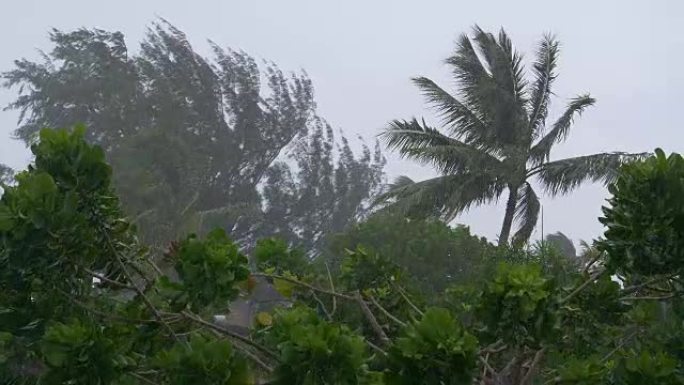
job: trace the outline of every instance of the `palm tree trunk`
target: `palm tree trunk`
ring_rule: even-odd
[[[499,246],[508,244],[508,240],[510,236],[510,233],[515,213],[516,206],[518,195],[518,187],[509,185],[509,196],[507,202],[505,214],[503,223],[501,231],[499,237]]]

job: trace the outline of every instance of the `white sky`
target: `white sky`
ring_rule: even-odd
[[[588,90],[598,100],[597,105],[582,116],[567,142],[551,154],[555,158],[605,151],[650,151],[659,146],[668,151],[682,151],[683,127],[678,116],[684,96],[683,48],[684,2],[678,0],[528,1],[474,1],[322,0],[219,1],[141,0],[96,1],[90,0],[33,1],[4,0],[0,37],[0,70],[11,69],[13,60],[23,57],[38,59],[36,48],[49,49],[47,34],[50,27],[68,30],[83,26],[123,31],[130,49],[136,50],[147,26],[160,15],[187,33],[199,52],[207,52],[206,38],[228,47],[242,49],[256,57],[272,60],[284,70],[305,69],[313,80],[320,114],[336,127],[344,129],[351,138],[356,132],[371,140],[390,119],[418,116],[432,117],[409,79],[413,76],[426,75],[444,86],[453,84],[442,61],[451,51],[455,38],[476,23],[489,30],[505,27],[517,48],[530,60],[537,41],[545,31],[555,33],[563,44],[552,119],[568,98]],[[596,219],[607,195],[604,187],[588,184],[566,198],[543,198],[545,233],[563,231],[574,240],[595,238],[603,231]],[[16,126],[16,112],[0,112],[0,161],[21,169],[29,159],[28,151],[9,135]],[[469,211],[458,219],[479,234],[495,239],[503,216],[503,203]],[[403,173],[420,180],[433,174],[431,170],[389,156],[388,171],[390,178]],[[15,93],[0,89],[0,104],[7,105]]]

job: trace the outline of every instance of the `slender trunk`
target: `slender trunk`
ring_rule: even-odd
[[[499,246],[508,244],[508,240],[510,236],[510,233],[515,213],[518,195],[518,187],[516,186],[509,185],[509,196],[507,202],[505,214],[503,223],[501,231],[499,237]]]

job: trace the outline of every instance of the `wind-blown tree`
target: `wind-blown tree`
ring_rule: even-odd
[[[261,236],[277,236],[309,252],[315,253],[321,251],[328,240],[328,235],[343,231],[356,220],[364,218],[369,213],[369,199],[378,194],[382,181],[385,160],[377,142],[373,153],[365,144],[360,157],[356,158],[345,136],[336,144],[332,128],[322,121],[309,136],[295,145],[290,157],[296,164],[296,170],[291,169],[284,161],[277,162],[268,170],[263,189],[263,196],[266,203],[264,226],[260,230]]]
[[[440,114],[445,133],[417,119],[392,121],[383,135],[389,148],[397,150],[404,157],[432,165],[442,174],[438,177],[418,182],[402,176],[381,199],[408,215],[437,216],[450,221],[458,214],[472,206],[498,200],[508,190],[505,215],[499,236],[499,244],[508,244],[514,219],[518,222],[518,229],[513,238],[513,243],[522,244],[528,240],[537,222],[540,206],[539,198],[531,182],[534,178],[550,196],[567,194],[586,181],[609,183],[613,180],[620,165],[638,155],[619,152],[602,153],[557,160],[550,160],[552,146],[567,139],[573,120],[596,101],[586,93],[572,99],[564,112],[548,127],[546,122],[552,94],[551,88],[557,76],[556,69],[560,44],[551,36],[544,37],[539,44],[530,81],[525,78],[521,55],[515,50],[510,39],[503,30],[496,36],[475,26],[472,38],[465,34],[460,37],[454,54],[446,60],[459,86],[455,96],[426,77],[413,78],[429,104]]]
[[[114,180],[126,210],[141,228],[144,242],[160,247],[188,232],[202,232],[216,226],[224,228],[243,245],[249,245],[260,227],[274,227],[265,222],[259,186],[272,174],[290,167],[286,164],[273,165],[288,147],[315,134],[322,120],[316,115],[312,84],[306,74],[284,74],[273,62],[258,66],[256,60],[245,53],[222,48],[210,42],[213,55],[209,58],[196,53],[183,32],[162,20],[149,29],[138,53],[130,53],[122,33],[87,29],[68,32],[53,30],[50,36],[55,48],[43,55],[45,62],[15,61],[16,68],[3,74],[6,87],[19,87],[19,97],[7,108],[21,111],[20,125],[14,134],[29,144],[38,130],[44,127],[69,127],[80,123],[88,126],[88,140],[103,147],[114,168]],[[355,161],[368,172],[376,172],[378,168],[352,154]],[[344,200],[344,191],[331,191],[331,199]],[[299,204],[304,211],[318,207]],[[376,183],[367,178],[353,183]],[[371,190],[373,185],[356,187]],[[332,168],[335,160],[331,158],[328,166]],[[295,183],[306,183],[296,178]]]
[[[577,256],[576,249],[571,239],[570,239],[563,233],[559,231],[558,232],[551,234],[546,235],[545,239],[545,243],[552,247],[556,249],[564,256],[568,258],[575,259]]]

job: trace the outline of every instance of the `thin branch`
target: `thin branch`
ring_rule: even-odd
[[[329,267],[326,261],[325,265],[328,279],[330,284],[330,288],[331,292],[335,293],[335,289],[333,281]],[[332,310],[330,314],[331,316],[335,314],[337,308],[336,297],[337,296],[332,296]]]
[[[360,292],[356,290],[355,294],[355,298],[361,309],[363,313],[369,322],[372,328],[384,345],[389,345],[390,341],[374,315],[365,302],[361,296]]]
[[[619,300],[625,301],[636,300],[653,300],[657,301],[669,299],[679,296],[684,294],[684,293],[669,293],[671,294],[660,296],[638,296],[634,297],[628,296],[621,297]]]
[[[492,376],[496,376],[498,375],[495,369],[488,363],[489,355],[488,353],[485,358],[479,357],[480,362],[482,362],[484,367],[483,370],[481,382],[481,385],[486,383],[485,378],[486,380],[486,375],[488,371],[491,372]]]
[[[585,266],[582,272],[585,274],[589,272],[589,270],[593,264],[594,265],[603,255],[603,253],[597,253],[597,255],[588,262]]]
[[[635,292],[644,287],[666,280],[668,280],[676,276],[678,274],[670,274],[672,275],[662,276],[656,277],[652,279],[642,283],[641,284],[633,285],[624,289],[623,292],[625,294],[630,294]]]
[[[232,338],[233,338],[253,347],[267,354],[274,359],[278,360],[278,355],[267,348],[261,345],[250,339],[231,331],[216,324],[205,320],[200,317],[193,314],[187,311],[183,311],[181,314],[187,318],[195,322],[210,328]]]
[[[387,317],[391,320],[403,327],[406,327],[407,325],[406,323],[400,320],[387,311],[372,295],[367,296],[375,306],[376,307]]]
[[[251,351],[239,343],[234,342],[232,345],[248,358],[250,359],[263,369],[270,373],[274,370],[272,367],[267,364]],[[221,338],[225,338],[227,337],[217,330],[211,329],[211,330],[217,337]]]
[[[542,359],[545,352],[546,348],[542,348],[536,352],[534,357],[525,375],[519,385],[524,385],[529,384],[531,380],[536,368]]]
[[[351,296],[344,294],[319,288],[298,280],[288,277],[280,275],[273,274],[257,273],[252,273],[253,276],[258,277],[262,277],[274,279],[279,279],[301,286],[313,291],[315,291],[352,301],[356,299]]]
[[[312,290],[311,293],[314,299],[319,305],[322,309],[325,314],[328,321],[332,321],[333,319],[331,314],[327,309],[325,305],[322,301],[316,294],[316,292]]]
[[[504,344],[502,339],[500,339],[482,349],[478,352],[478,355],[487,354],[493,354],[498,353],[508,348],[508,345]]]
[[[369,342],[366,338],[365,342],[373,349],[386,356],[389,354],[384,350],[370,341]]]
[[[83,302],[78,300],[71,295],[60,289],[56,289],[70,301],[74,304],[100,317],[110,319],[116,321],[131,323],[136,324],[141,324],[158,323],[158,320],[152,320],[136,319],[124,317],[114,314],[105,312],[94,308]]]
[[[164,273],[158,266],[151,258],[146,258],[145,261],[146,262],[151,266],[160,277],[165,275]]]
[[[135,286],[120,282],[109,278],[101,274],[84,267],[80,268],[93,277],[105,282],[106,282],[119,287],[131,290],[136,290]]]
[[[148,308],[153,313],[155,317],[169,332],[174,339],[179,342],[181,341],[169,324],[165,322],[165,321],[159,312],[142,290],[136,286],[135,290],[142,299],[145,304]],[[123,261],[116,251],[112,246],[108,236],[106,238],[117,262],[122,270],[122,272],[128,281],[133,282],[133,281]]]
[[[396,287],[400,294],[403,298],[409,305],[410,307],[420,315],[423,316],[424,314],[408,297],[400,285],[396,284],[394,286]]]
[[[560,304],[566,303],[567,302],[582,291],[583,290],[589,285],[595,281],[607,272],[606,268],[600,272],[590,277],[580,285],[576,288],[569,294],[565,297],[560,300]]]
[[[135,378],[144,382],[151,385],[159,385],[159,384],[151,380],[150,380],[143,376],[137,373],[133,372],[130,372],[126,374],[128,374]]]
[[[639,330],[637,330],[639,329],[635,330],[626,337],[621,340],[619,344],[602,358],[600,362],[604,363],[614,354],[626,344],[628,340],[632,339],[635,335],[636,336]]]

